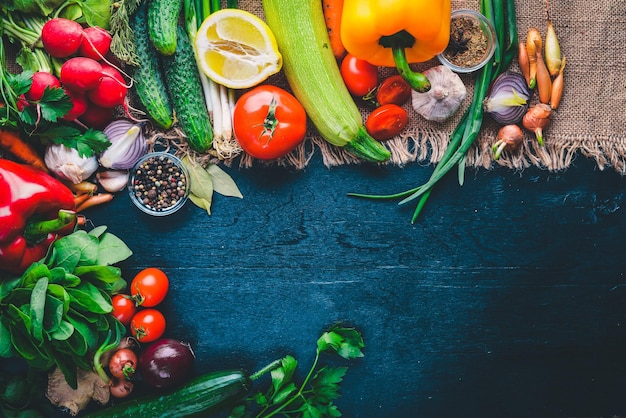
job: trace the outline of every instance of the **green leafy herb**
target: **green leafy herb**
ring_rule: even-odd
[[[251,380],[255,380],[269,371],[271,376],[271,385],[267,390],[254,393],[248,398],[246,403],[239,405],[232,410],[229,418],[241,418],[247,416],[254,416],[258,418],[268,418],[273,416],[313,418],[332,417],[338,417],[342,414],[333,402],[340,397],[340,385],[348,369],[347,367],[319,366],[320,357],[322,353],[335,353],[346,359],[355,359],[363,356],[364,343],[360,334],[355,328],[346,328],[336,325],[326,332],[318,339],[315,359],[303,381],[298,385],[294,379],[296,374],[298,363],[296,359],[288,355],[281,359],[274,362],[251,376]]]
[[[112,37],[112,41],[110,47],[112,53],[123,62],[129,65],[138,66],[139,62],[135,47],[135,41],[133,29],[130,26],[129,19],[137,9],[142,0],[122,0],[113,3],[113,12],[110,19],[110,30]]]
[[[95,352],[102,343],[112,335],[117,340],[125,333],[124,326],[110,314],[112,310],[111,297],[114,291],[126,286],[120,269],[112,265],[128,258],[133,253],[122,241],[102,228],[97,228],[92,235],[81,229],[54,242],[45,258],[31,265],[21,277],[2,281],[0,287],[0,355],[4,357],[19,357],[27,361],[32,368],[46,369],[55,365],[62,370],[69,385],[75,389],[77,382],[77,367],[89,369],[92,365],[84,356],[89,351]]]
[[[205,168],[198,163],[189,159],[186,155],[182,160],[191,177],[190,182],[191,186],[190,193],[190,200],[199,207],[207,211],[208,215],[211,215],[211,207],[214,191],[224,196],[244,198],[236,184],[230,176],[216,164],[210,162]]]

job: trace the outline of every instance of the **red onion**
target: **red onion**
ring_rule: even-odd
[[[491,115],[496,121],[502,125],[516,124],[521,121],[524,115],[528,109],[531,93],[527,86],[525,77],[519,73],[508,71],[498,76],[492,85],[489,94],[483,103],[485,112]]]
[[[148,144],[144,136],[142,124],[138,124],[126,119],[119,119],[112,122],[104,128],[103,132],[107,137],[111,143],[108,149],[101,153],[99,157],[100,165],[106,168],[121,170],[129,169],[148,151]]]
[[[156,341],[144,349],[140,355],[138,363],[138,369],[144,382],[152,387],[161,388],[167,388],[175,386],[181,383],[190,376],[195,356],[189,344],[174,339],[164,338]]]

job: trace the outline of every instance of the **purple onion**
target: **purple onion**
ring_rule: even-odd
[[[190,377],[195,356],[189,344],[174,339],[164,338],[154,342],[143,350],[140,355],[138,362],[138,370],[143,381],[150,386],[158,388],[169,388],[180,384]]]
[[[485,112],[490,115],[497,122],[502,125],[506,125],[519,123],[528,109],[531,96],[531,92],[528,88],[525,78],[522,74],[510,71],[507,71],[498,76],[492,85],[489,93],[483,104]]]
[[[99,161],[102,166],[106,168],[118,170],[124,170],[132,168],[137,161],[148,151],[148,144],[145,138],[143,130],[143,124],[138,124],[126,119],[119,119],[112,122],[104,128],[103,132],[107,137],[111,143],[110,147],[99,155]]]

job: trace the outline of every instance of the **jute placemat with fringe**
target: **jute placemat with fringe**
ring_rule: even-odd
[[[622,175],[626,173],[626,51],[626,0],[601,0],[594,2],[582,0],[551,0],[550,5],[551,18],[558,35],[563,55],[567,57],[564,96],[550,126],[545,132],[545,146],[539,147],[530,133],[519,152],[505,152],[497,162],[492,159],[491,149],[498,127],[487,116],[479,139],[467,155],[467,165],[477,167],[492,168],[497,164],[518,170],[533,166],[555,171],[566,169],[578,155],[593,159],[601,169],[612,168]],[[439,160],[448,142],[448,138],[470,100],[475,76],[463,74],[462,78],[468,88],[468,95],[457,115],[443,124],[428,122],[415,112],[410,104],[406,106],[410,116],[410,125],[401,136],[385,142],[392,151],[392,164],[403,165],[413,162],[434,163]],[[330,146],[311,129],[305,143],[288,156],[274,163],[301,168],[306,166],[314,152],[321,152],[324,164],[328,166],[359,163],[356,159],[341,149]],[[529,27],[537,27],[545,36],[546,22],[546,0],[516,0],[516,11],[519,37],[524,40]],[[263,17],[261,0],[239,0],[240,7]],[[452,0],[453,9],[466,8],[479,10],[479,0]],[[439,64],[437,59],[412,66],[418,70],[423,70]],[[249,166],[259,163],[246,156],[239,158],[240,166]],[[267,81],[286,87],[285,80],[279,74]],[[363,109],[365,115],[369,110]]]

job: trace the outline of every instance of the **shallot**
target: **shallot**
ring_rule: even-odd
[[[522,121],[524,128],[534,133],[540,146],[544,145],[543,134],[543,129],[547,127],[551,122],[552,108],[548,105],[539,102],[538,104],[530,108],[524,117]]]

